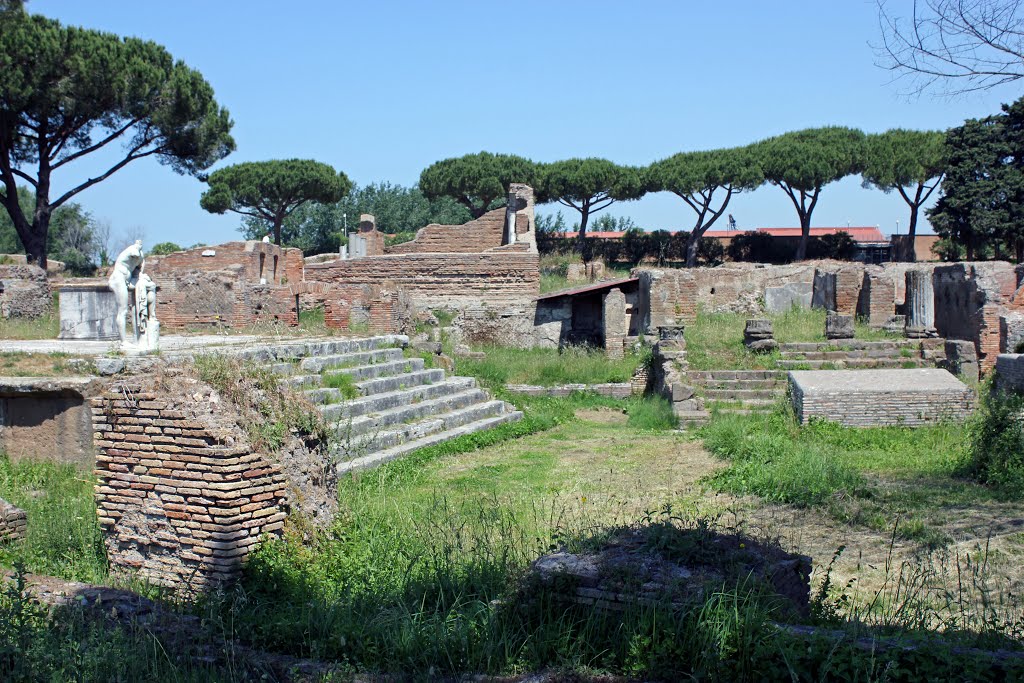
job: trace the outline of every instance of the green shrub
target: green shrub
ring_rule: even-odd
[[[984,398],[969,426],[969,462],[964,471],[983,483],[994,486],[1014,495],[1024,494],[1024,395],[992,391],[989,385],[982,389]]]
[[[343,398],[347,400],[355,398],[360,395],[358,387],[356,387],[354,378],[349,374],[342,372],[336,372],[332,373],[323,373],[321,381],[321,386],[325,388],[331,388],[339,390]]]

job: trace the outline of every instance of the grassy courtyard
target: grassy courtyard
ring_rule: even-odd
[[[676,432],[668,403],[650,399],[619,400],[579,394],[566,398],[528,398],[507,392],[505,384],[622,381],[645,359],[641,354],[613,364],[583,350],[541,353],[491,349],[484,360],[459,359],[458,372],[470,374],[524,411],[523,420],[426,449],[338,482],[338,517],[329,528],[316,530],[295,518],[284,538],[261,546],[237,586],[180,607],[198,619],[199,638],[264,653],[338,663],[343,676],[370,671],[426,681],[476,672],[509,677],[543,669],[571,671],[582,677],[618,676],[675,681],[688,676],[748,680],[770,678],[875,680],[900,670],[893,680],[985,676],[991,661],[965,647],[1023,650],[1024,612],[1018,598],[1024,581],[1024,501],[1007,489],[983,486],[967,476],[975,425],[857,430],[822,422],[800,427],[784,405],[766,415],[719,415],[699,433]],[[727,584],[698,604],[682,610],[662,605],[615,614],[565,605],[534,594],[524,578],[532,561],[554,549],[574,550],[623,527],[667,524],[737,533],[812,557],[812,612],[799,625],[847,633],[843,642],[779,629],[777,608],[746,583]],[[0,564],[84,581],[109,583],[88,476],[71,469],[0,460],[0,496],[29,511],[29,538],[0,549]],[[61,671],[93,678],[126,652],[176,646],[161,635],[53,623],[40,614],[23,632],[64,634],[35,646],[33,671],[55,671],[50,663],[69,657],[73,641],[87,636],[100,656]],[[130,677],[245,680],[253,670],[176,661],[174,654],[137,658]],[[920,657],[905,649],[861,651],[851,637],[927,640]],[[20,603],[9,585],[0,607],[11,615]]]

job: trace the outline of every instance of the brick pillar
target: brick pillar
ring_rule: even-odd
[[[139,384],[117,383],[101,396],[91,399],[96,450],[95,495],[98,516],[112,570],[125,572],[176,589],[195,592],[234,579],[248,555],[262,539],[279,534],[284,525],[285,479],[278,465],[245,443],[240,444],[208,413],[199,413],[195,404],[145,390]],[[212,392],[203,384],[190,385],[189,391]]]

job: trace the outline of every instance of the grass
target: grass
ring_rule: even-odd
[[[494,387],[509,384],[526,384],[546,386],[574,383],[590,384],[628,382],[638,367],[647,360],[645,354],[631,353],[618,360],[607,358],[603,351],[584,347],[567,347],[563,349],[534,349],[526,350],[503,347],[492,346],[480,348],[486,355],[485,359],[456,358],[456,370],[458,374],[468,374],[477,377],[485,386]]]
[[[30,571],[85,582],[104,582],[107,578],[106,554],[96,516],[92,477],[77,470],[74,466],[24,460],[13,463],[5,454],[0,454],[0,498],[26,511],[28,521],[26,538],[6,545],[0,544],[0,565],[11,568],[18,560]]]
[[[731,462],[731,466],[708,479],[716,489],[736,494],[752,494],[771,502],[823,509],[838,520],[879,530],[898,528],[902,537],[937,546],[949,540],[941,529],[951,508],[987,505],[999,500],[995,492],[957,476],[965,464],[966,442],[964,426],[950,423],[918,428],[889,427],[873,428],[849,428],[822,421],[800,427],[788,409],[784,407],[763,415],[720,415],[701,432],[708,451]]]
[[[0,375],[11,376],[24,376],[45,377],[95,374],[95,368],[91,361],[77,357],[72,357],[65,353],[54,353],[0,352]]]
[[[579,262],[579,257],[553,254],[545,254],[540,257],[540,290],[542,294],[569,288],[575,286],[583,286],[586,282],[570,282],[567,278],[568,267],[570,263]],[[606,266],[604,279],[609,280],[629,277],[630,271],[629,267],[616,267]]]
[[[38,318],[21,318],[17,317],[7,318],[0,317],[0,339],[15,340],[50,339],[56,339],[60,330],[58,294],[54,292],[53,299],[53,304],[50,312]]]
[[[339,390],[343,400],[349,400],[360,396],[359,390],[351,374],[341,372],[323,373],[321,379],[321,386],[324,388],[331,388]]]
[[[686,326],[687,360],[693,370],[753,370],[776,369],[781,356],[778,351],[767,353],[753,353],[743,345],[743,333],[746,320],[753,316],[737,313],[711,313],[700,311],[694,321]],[[826,313],[823,309],[800,309],[794,308],[783,313],[758,315],[772,320],[775,338],[780,344],[799,342],[825,342],[824,332]],[[867,341],[877,341],[900,338],[882,330],[875,330],[859,319],[855,322],[855,339]]]

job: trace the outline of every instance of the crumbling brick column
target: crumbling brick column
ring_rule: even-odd
[[[279,466],[238,438],[238,432],[217,424],[212,414],[202,412],[186,398],[168,397],[131,383],[119,383],[91,401],[96,444],[96,499],[98,515],[111,567],[178,590],[197,591],[233,579],[252,550],[262,540],[280,533],[285,520],[285,479]]]

